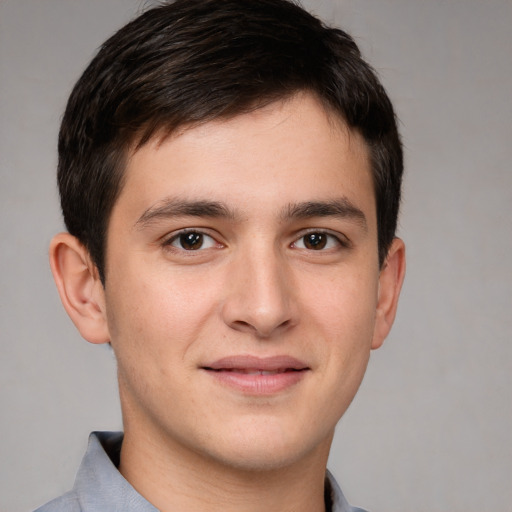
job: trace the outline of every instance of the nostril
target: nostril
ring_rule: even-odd
[[[249,323],[245,321],[238,320],[234,322],[233,323],[233,324],[241,327],[249,328],[253,328],[253,326]]]
[[[248,322],[240,320],[238,320],[231,323],[231,327],[242,332],[251,332],[256,331],[255,327],[254,327]]]
[[[258,338],[269,338],[278,334],[292,326],[293,323],[289,318],[281,323],[277,324],[273,323],[266,326],[264,325],[255,323],[254,325],[250,322],[239,320],[235,321],[230,324],[232,328],[241,332],[248,333],[252,334]]]

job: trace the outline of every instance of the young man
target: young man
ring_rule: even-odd
[[[393,322],[405,266],[403,242],[395,237],[402,169],[402,152],[391,102],[369,66],[363,61],[353,40],[345,32],[327,27],[293,3],[283,0],[179,0],[147,11],[106,42],[73,89],[60,130],[58,178],[67,233],[56,235],[50,247],[51,265],[64,307],[84,338],[93,343],[111,343],[116,359],[125,433],[93,433],[73,490],[39,511],[133,511],[353,511],[325,467],[335,427],[352,400],[363,377],[371,349],[381,346]]]

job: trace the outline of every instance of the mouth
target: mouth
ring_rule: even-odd
[[[216,381],[222,385],[240,392],[253,395],[270,395],[284,391],[299,383],[310,369],[304,362],[289,356],[276,356],[263,358],[245,355],[228,357],[217,360],[201,367],[206,372]]]
[[[219,372],[224,371],[228,372],[244,374],[249,375],[274,375],[287,372],[291,372],[302,371],[300,370],[285,368],[269,371],[271,370],[253,369],[242,368],[226,369],[219,369],[215,370],[211,368],[205,368],[205,369]]]

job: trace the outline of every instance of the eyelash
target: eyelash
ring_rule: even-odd
[[[199,250],[203,249],[204,242],[204,238],[207,238],[211,240],[210,247],[222,245],[212,236],[199,229],[189,228],[180,231],[174,234],[170,237],[165,240],[162,245],[166,248],[174,249],[190,253],[195,252],[199,252]],[[202,237],[202,241],[201,245],[197,250],[191,249],[186,249],[183,247],[179,247],[173,246],[174,242],[179,241],[181,237],[188,234],[193,235],[198,235]]]
[[[334,234],[329,231],[318,229],[312,229],[302,234],[290,245],[296,247],[298,243],[302,242],[303,244],[307,236],[316,235],[322,237],[326,237],[326,245],[333,241],[338,248],[349,248],[350,246],[348,239],[339,234]],[[306,247],[297,247],[298,249],[311,251],[312,252],[324,252],[331,249],[335,249],[335,247],[323,247],[316,251],[314,249],[310,249]]]
[[[203,250],[209,249],[215,246],[224,246],[212,236],[199,229],[189,228],[179,231],[164,241],[162,245],[166,248],[173,249],[189,253],[199,252]],[[332,245],[332,240],[339,248],[350,248],[350,243],[345,237],[320,229],[312,229],[302,234],[291,243],[290,247],[301,250],[305,250],[313,252],[324,252],[335,248],[331,246],[326,248],[325,245]],[[201,245],[196,249],[187,249],[182,246],[178,247],[173,244],[181,239],[181,237],[188,234],[202,236]],[[306,237],[314,235],[320,238],[317,242],[313,239],[308,242],[314,245],[324,243],[324,246],[317,250],[306,247],[304,242]],[[205,242],[205,238],[209,239],[208,247],[204,247]],[[305,247],[297,247],[298,243],[302,243]],[[321,237],[325,237],[323,241]]]

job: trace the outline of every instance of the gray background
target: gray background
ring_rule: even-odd
[[[408,245],[408,272],[396,326],[383,348],[374,353],[360,393],[339,426],[330,464],[351,502],[377,512],[512,510],[512,321],[512,170],[512,1],[502,0],[352,0],[308,1],[304,4],[326,19],[353,33],[367,58],[375,65],[398,110],[406,151],[407,174],[400,233]],[[115,364],[110,351],[81,341],[62,309],[50,275],[46,253],[51,235],[62,229],[54,179],[58,122],[70,89],[98,45],[144,5],[140,0],[0,0],[0,337],[0,511],[24,512],[70,488],[90,430],[121,428],[115,380]]]

